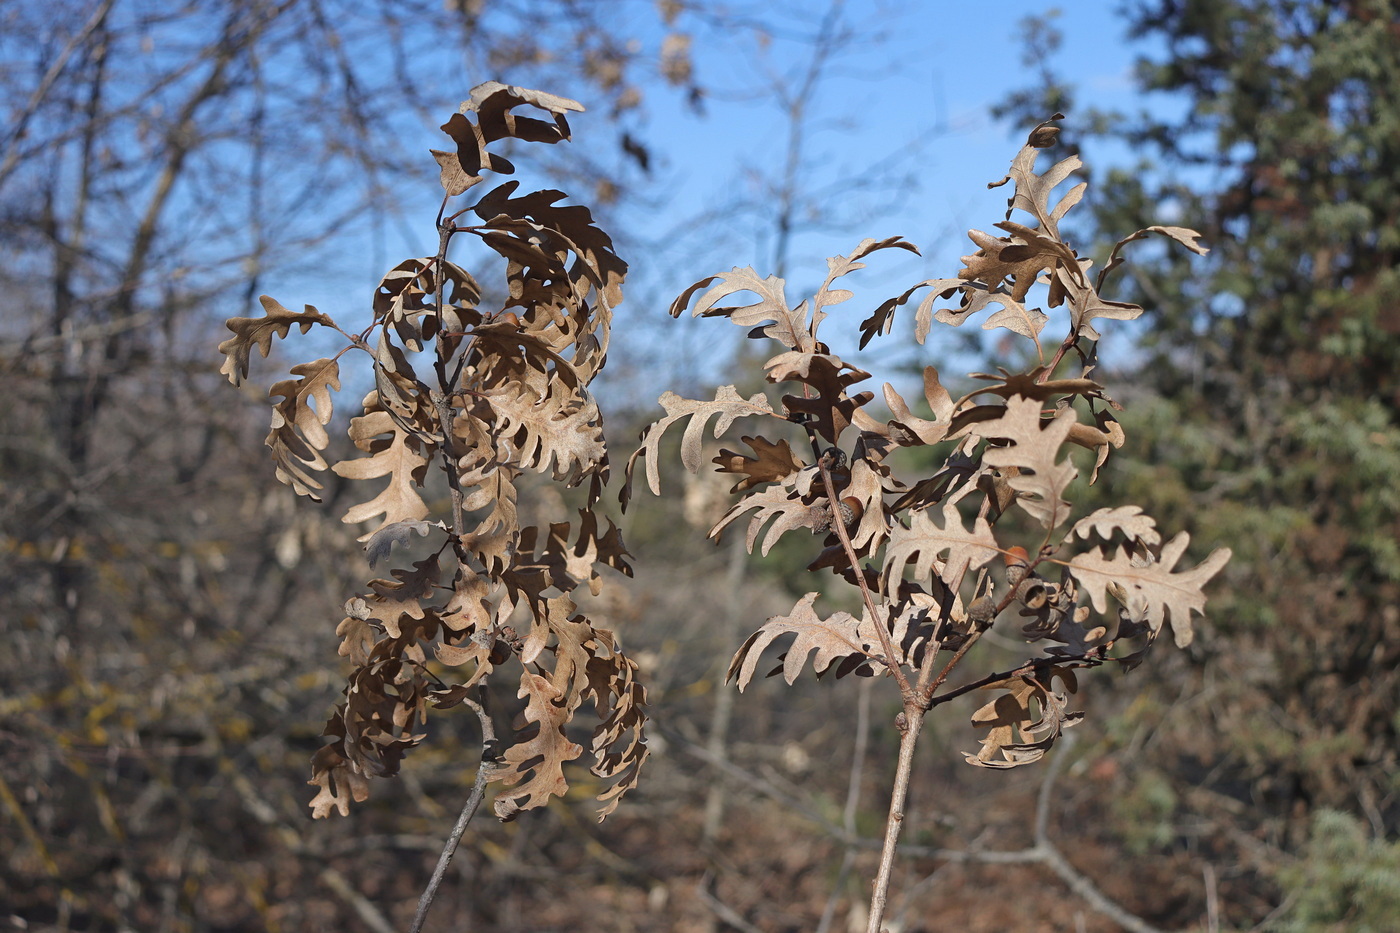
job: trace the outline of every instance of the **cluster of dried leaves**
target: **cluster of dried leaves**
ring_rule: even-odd
[[[554,143],[571,138],[566,113],[584,109],[573,100],[492,82],[478,86],[443,128],[455,148],[435,152],[446,194],[438,219],[438,255],[405,260],[383,277],[374,295],[372,324],[354,334],[311,306],[293,312],[264,295],[262,317],[229,319],[223,370],[236,386],[246,377],[253,348],[267,356],[274,338],[315,326],[339,332],[349,342],[336,356],[298,364],[269,391],[274,403],[269,445],[280,482],[319,502],[317,473],[329,469],[346,479],[388,481],[375,496],[349,509],[343,521],[375,525],[362,537],[371,567],[423,536],[438,544],[428,557],[392,569],[345,605],[339,653],[354,663],[344,696],[324,732],[334,740],[313,757],[314,815],[320,818],[368,796],[368,777],[394,775],[405,752],[422,741],[428,710],[477,703],[487,677],[514,658],[518,663],[524,724],[498,758],[481,763],[488,779],[504,786],[493,807],[504,820],[568,790],[562,765],[585,754],[565,729],[586,700],[601,719],[591,739],[592,772],[609,784],[599,797],[605,817],[636,782],[648,754],[643,734],[645,693],[614,635],[580,614],[571,594],[582,585],[599,593],[601,566],[631,574],[618,529],[593,510],[609,471],[602,418],[587,386],[605,363],[610,322],[627,268],[585,207],[560,205],[564,192],[546,189],[517,196],[518,182],[502,183],[445,218],[447,203],[482,183],[486,173],[511,174],[512,163],[486,148],[499,140]],[[340,389],[339,357],[354,349],[368,354],[376,380],[348,434],[363,456],[327,464],[333,391]],[[588,490],[578,521],[521,526],[518,482],[530,470]],[[483,310],[483,292],[474,276],[446,258],[450,240],[459,233],[475,236],[505,262],[503,300]],[[423,496],[435,461],[447,477],[446,505],[435,510]],[[523,106],[543,113],[546,119],[514,113]]]
[[[670,313],[726,318],[781,347],[763,366],[779,400],[722,386],[711,401],[662,395],[666,416],[647,428],[626,469],[623,508],[640,461],[653,494],[660,494],[660,444],[669,428],[685,420],[680,459],[692,473],[702,468],[707,425],[717,439],[738,422],[784,428],[783,435],[741,435],[744,452],[721,448],[711,461],[741,496],[712,527],[713,538],[746,517],[748,551],[802,528],[821,541],[807,569],[830,572],[859,591],[863,611],[819,614],[814,591],[752,634],[734,656],[729,675],[745,688],[770,644],[792,635],[778,669],[791,684],[810,660],[815,673],[889,675],[902,693],[901,756],[870,927],[878,930],[913,752],[924,716],[935,706],[981,688],[997,693],[971,717],[987,733],[970,763],[1003,770],[1036,761],[1081,714],[1068,709],[1078,668],[1139,665],[1168,622],[1179,646],[1192,640],[1191,613],[1204,610],[1203,586],[1230,558],[1222,548],[1192,569],[1178,569],[1189,535],[1163,541],[1154,521],[1131,504],[1077,515],[1070,489],[1080,474],[1065,445],[1086,448],[1090,483],[1124,437],[1105,387],[1095,380],[1099,320],[1132,320],[1143,308],[1100,297],[1125,245],[1154,234],[1203,254],[1194,230],[1153,225],[1120,241],[1097,276],[1061,235],[1058,225],[1086,190],[1079,183],[1052,204],[1053,191],[1081,165],[1074,157],[1035,173],[1038,151],[1055,143],[1058,127],[1038,125],[1000,183],[1014,183],[1000,236],[971,230],[975,250],[955,277],[921,282],[877,306],[860,324],[861,346],[892,329],[895,313],[920,292],[915,333],[921,343],[936,322],[956,326],[989,309],[983,329],[1003,328],[1028,341],[1029,370],[972,376],[984,384],[954,401],[931,365],[923,373],[926,418],[886,383],[878,415],[873,392],[853,388],[871,377],[818,339],[822,322],[853,293],[835,285],[882,249],[918,250],[901,238],[862,241],[850,255],[828,259],[828,276],[811,300],[790,306],[782,280],[744,268],[703,279],[681,293]],[[512,657],[519,659],[523,726],[505,752],[483,761],[478,777],[504,785],[494,809],[504,820],[566,791],[563,765],[585,751],[565,730],[586,699],[602,720],[592,735],[593,773],[605,779],[603,816],[636,781],[645,758],[643,691],[614,637],[579,613],[571,594],[583,584],[598,594],[600,565],[631,574],[618,529],[593,511],[609,472],[602,417],[586,387],[605,361],[610,321],[626,268],[584,207],[562,205],[559,190],[516,195],[517,182],[503,183],[444,219],[449,200],[514,167],[487,147],[500,139],[553,143],[570,138],[565,113],[583,109],[574,101],[490,82],[479,87],[444,127],[456,150],[435,152],[445,190],[437,256],[404,261],[381,280],[368,328],[351,334],[313,307],[294,313],[266,296],[264,317],[230,319],[224,371],[236,385],[246,376],[253,347],[264,354],[293,328],[330,327],[349,341],[338,356],[292,366],[292,378],[275,384],[270,446],[278,479],[316,500],[323,469],[355,480],[389,479],[378,495],[348,510],[344,521],[377,523],[363,538],[371,565],[433,537],[438,547],[347,602],[340,653],[355,664],[344,697],[324,732],[334,740],[313,757],[314,815],[324,816],[366,796],[369,776],[394,775],[406,750],[421,742],[428,709],[470,704],[485,719],[483,682]],[[348,434],[365,456],[330,465],[324,460],[341,355],[352,349],[369,354],[376,380]],[[527,470],[588,490],[578,523],[521,526],[517,483]],[[1005,617],[1035,650],[1017,667],[944,686],[979,637]],[[506,263],[503,299],[488,313],[476,279],[445,257],[454,235],[473,234]],[[433,462],[445,472],[448,504],[436,521],[423,492]],[[1056,346],[1041,339],[1052,316],[1029,301],[1037,285],[1048,309],[1064,308],[1064,335]],[[912,476],[896,474],[901,449],[934,449],[905,461],[937,464]],[[551,119],[516,115],[516,107],[533,107]],[[720,305],[747,292],[753,303]]]
[[[1125,245],[1153,234],[1204,254],[1193,230],[1155,225],[1121,240],[1097,278],[1060,234],[1059,223],[1084,194],[1082,182],[1051,204],[1052,191],[1081,165],[1073,156],[1036,175],[1038,151],[1054,144],[1059,129],[1048,122],[1037,126],[1000,183],[1015,185],[1000,236],[971,230],[975,250],[954,278],[926,280],[881,304],[861,322],[861,346],[890,331],[896,311],[920,292],[915,334],[922,343],[935,322],[956,326],[989,309],[983,329],[1003,328],[1029,341],[1034,366],[1025,372],[973,375],[986,384],[954,401],[932,366],[924,370],[924,396],[930,416],[921,418],[889,383],[881,392],[888,419],[872,413],[875,393],[853,389],[871,375],[844,360],[818,338],[829,310],[853,297],[835,284],[879,250],[916,248],[900,238],[862,241],[850,255],[828,259],[829,275],[811,300],[790,306],[782,280],[743,268],[700,280],[678,297],[670,313],[724,318],[781,347],[764,365],[767,381],[786,390],[776,404],[763,391],[746,398],[724,385],[712,400],[688,400],[669,392],[660,399],[667,416],[648,427],[627,467],[624,507],[640,460],[653,494],[660,493],[658,460],[663,434],[686,418],[680,460],[693,473],[702,466],[706,425],[717,439],[739,421],[785,427],[787,436],[741,436],[746,452],[723,449],[711,460],[742,496],[709,531],[714,538],[747,515],[747,546],[767,552],[783,535],[803,529],[821,540],[808,570],[829,570],[860,591],[864,612],[821,615],[810,592],[787,615],[771,618],[741,646],[729,670],[741,689],[752,679],[763,651],[783,636],[793,636],[778,670],[791,684],[810,658],[816,674],[890,674],[901,687],[906,713],[920,716],[933,706],[981,687],[999,692],[972,717],[987,732],[971,764],[1007,769],[1036,761],[1081,714],[1068,711],[1066,693],[1076,690],[1075,669],[1115,661],[1128,669],[1138,665],[1168,621],[1179,646],[1192,640],[1191,613],[1204,609],[1202,587],[1230,558],[1223,548],[1189,571],[1176,568],[1190,538],[1184,532],[1164,543],[1153,520],[1134,506],[1100,509],[1076,519],[1069,490],[1080,473],[1064,449],[1067,443],[1093,452],[1089,483],[1124,438],[1114,402],[1094,378],[1099,319],[1132,320],[1143,308],[1100,297]],[[975,641],[1012,609],[1024,641],[1041,646],[1022,665],[938,692]],[[936,448],[938,466],[925,476],[899,477],[892,454],[918,447]],[[1065,337],[1047,347],[1041,336],[1052,316],[1027,301],[1035,284],[1047,285],[1046,305],[1065,310]],[[1004,533],[997,523],[1017,509],[1030,519]],[[752,304],[720,305],[741,292],[758,297]],[[1078,363],[1075,375],[1056,375],[1064,362]],[[1035,226],[1011,220],[1018,210],[1030,216]]]

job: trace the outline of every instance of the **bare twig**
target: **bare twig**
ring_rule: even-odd
[[[431,878],[419,902],[409,933],[419,933],[445,874],[450,864],[464,832],[482,802],[492,771],[488,757],[496,743],[494,727],[486,706],[486,694],[484,688],[478,688],[478,701],[467,699],[462,701],[477,714],[482,730],[482,757],[471,793],[443,847],[442,852]]]
[[[702,902],[725,923],[744,933],[764,933],[744,918],[739,913],[715,897],[708,889],[708,885],[712,880],[712,876],[708,872],[696,887],[697,894]]]
[[[9,138],[6,142],[5,160],[0,166],[0,187],[2,187],[18,163],[20,152],[20,145],[30,121],[66,68],[72,56],[104,22],[113,5],[113,0],[103,0],[78,32],[74,34],[55,58],[27,102],[24,109],[12,126]]]
[[[871,900],[868,933],[881,933],[881,926],[898,846],[898,841],[905,814],[905,807],[912,769],[914,753],[924,720],[923,711],[918,711],[913,715],[904,715],[899,757],[879,867]]]
[[[330,866],[320,872],[320,880],[338,896],[347,903],[365,925],[375,933],[395,933],[394,928],[377,908],[353,887],[343,874]]]
[[[911,686],[900,665],[885,621],[877,610],[849,535],[840,516],[839,502],[828,463],[824,455],[817,463],[825,487],[832,512],[831,524],[841,542],[854,574],[871,621],[880,641],[885,665],[898,684],[903,700],[907,708],[913,696]]]

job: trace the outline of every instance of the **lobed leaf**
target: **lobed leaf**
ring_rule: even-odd
[[[756,393],[746,400],[741,397],[732,385],[719,387],[714,401],[687,400],[667,390],[658,401],[667,413],[666,417],[648,426],[642,433],[640,446],[630,457],[625,470],[626,477],[621,496],[624,510],[629,499],[635,464],[639,458],[646,458],[646,471],[648,486],[654,495],[660,495],[659,448],[660,439],[673,424],[688,418],[692,419],[684,431],[681,447],[682,464],[692,473],[697,473],[702,461],[701,444],[706,423],[712,418],[717,418],[712,435],[718,437],[726,431],[736,419],[749,416],[776,416],[763,392]]]
[[[1172,571],[1189,544],[1189,533],[1182,532],[1162,546],[1160,558],[1144,565],[1138,551],[1120,546],[1109,558],[1097,550],[1078,555],[1068,562],[1067,567],[1088,593],[1095,609],[1102,614],[1108,610],[1106,594],[1110,592],[1134,615],[1142,613],[1154,633],[1160,630],[1165,621],[1170,621],[1176,643],[1180,648],[1189,645],[1193,638],[1190,616],[1192,612],[1204,613],[1205,597],[1202,587],[1222,569],[1232,555],[1229,548],[1218,548],[1193,569],[1177,572]]]
[[[813,671],[820,675],[833,663],[854,655],[866,656],[878,642],[874,640],[875,634],[868,624],[842,611],[823,620],[812,607],[819,593],[811,592],[803,596],[788,615],[771,617],[744,642],[732,660],[727,675],[743,691],[750,681],[762,653],[776,639],[787,634],[796,634],[795,638],[785,653],[782,670],[787,684],[794,683],[812,652],[816,652],[812,662]]]
[[[258,298],[264,309],[264,316],[259,318],[232,317],[226,320],[226,327],[235,335],[219,343],[218,350],[226,356],[220,370],[237,387],[248,374],[251,350],[256,347],[265,359],[269,354],[273,337],[285,338],[292,326],[299,326],[303,335],[315,324],[334,327],[333,319],[307,304],[303,312],[291,312],[266,294]]]
[[[971,532],[966,529],[957,507],[959,496],[944,504],[941,525],[926,508],[911,512],[909,528],[897,521],[890,530],[883,571],[886,591],[890,591],[908,563],[914,562],[916,582],[934,574],[946,585],[956,587],[969,569],[978,569],[1002,553],[985,517],[977,516]]]
[[[989,733],[982,741],[982,747],[976,755],[964,753],[967,763],[980,767],[1005,770],[1039,761],[1064,730],[1080,722],[1084,713],[1067,711],[1068,693],[1076,692],[1077,682],[1072,667],[1054,666],[1044,671],[1016,676],[988,684],[984,689],[1006,691],[972,715],[972,725],[989,728]],[[1052,691],[1049,685],[1058,676],[1066,689],[1064,693]]]
[[[406,432],[385,410],[373,410],[352,420],[348,433],[358,449],[371,453],[369,457],[342,461],[331,467],[335,473],[349,479],[363,480],[389,476],[389,483],[375,498],[351,507],[342,518],[343,523],[356,524],[381,516],[379,524],[358,538],[367,543],[381,528],[401,522],[423,520],[430,511],[418,492],[424,481],[429,458],[422,441]]]
[[[971,433],[990,439],[1004,439],[1012,442],[1009,447],[988,447],[983,454],[983,463],[998,468],[1017,467],[1020,473],[1006,478],[1011,487],[1021,494],[1015,501],[1047,528],[1054,528],[1068,517],[1071,507],[1061,496],[1078,472],[1068,459],[1056,463],[1059,450],[1076,420],[1075,409],[1065,408],[1047,423],[1042,420],[1040,403],[1030,398],[1014,396],[1009,398],[1003,416],[974,425]]]
[[[283,399],[274,405],[270,431],[265,442],[273,454],[276,478],[314,501],[321,501],[316,492],[323,486],[306,471],[327,469],[321,453],[330,443],[324,427],[332,417],[333,407],[330,392],[340,388],[338,363],[332,359],[320,359],[312,362],[292,366],[291,373],[300,378],[276,382],[269,391],[270,397]]]
[[[525,723],[538,723],[538,732],[531,738],[518,742],[506,750],[500,764],[491,766],[491,779],[513,789],[500,792],[492,807],[502,821],[511,821],[522,811],[543,806],[551,797],[564,795],[569,787],[561,769],[565,762],[578,758],[583,752],[583,747],[568,740],[563,727],[571,719],[570,709],[559,704],[565,694],[544,677],[527,671],[522,674],[518,696],[528,700],[523,716]]]

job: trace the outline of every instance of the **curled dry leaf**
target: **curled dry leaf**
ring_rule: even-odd
[[[1081,721],[1084,713],[1067,711],[1068,695],[1077,691],[1077,680],[1071,667],[1055,666],[1033,674],[1026,674],[988,684],[986,689],[1006,691],[976,711],[972,717],[972,725],[990,729],[977,755],[963,753],[967,762],[980,767],[1006,770],[1040,760],[1065,729]],[[1057,676],[1065,687],[1064,692],[1053,691],[1049,686]]]
[[[522,676],[518,697],[529,699],[523,714],[526,723],[538,724],[538,730],[532,738],[519,742],[506,750],[499,765],[492,766],[492,780],[513,789],[500,792],[493,805],[496,815],[504,821],[512,820],[523,810],[543,806],[551,796],[562,796],[569,788],[563,773],[563,764],[583,754],[582,746],[569,741],[563,727],[571,719],[570,711],[561,704],[566,695],[544,677],[526,671]]]
[[[251,350],[256,347],[265,359],[269,354],[273,337],[285,338],[292,326],[299,326],[303,335],[314,325],[334,326],[332,319],[308,304],[303,312],[292,312],[267,295],[258,298],[264,309],[264,316],[259,318],[234,317],[226,320],[226,326],[234,335],[219,344],[218,350],[226,356],[221,369],[233,385],[240,385],[248,374]]]
[[[705,427],[711,418],[717,418],[713,431],[715,438],[723,434],[736,419],[749,416],[775,416],[764,393],[757,393],[744,400],[732,386],[721,386],[714,401],[688,400],[668,391],[658,400],[668,416],[646,427],[642,435],[640,445],[629,459],[625,470],[626,478],[621,497],[624,508],[629,500],[634,468],[638,459],[646,458],[647,485],[655,496],[660,494],[659,442],[671,425],[687,418],[691,419],[684,432],[681,444],[681,463],[692,473],[697,473],[702,462],[701,446]]]

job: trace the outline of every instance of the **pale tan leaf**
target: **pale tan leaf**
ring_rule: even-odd
[[[887,591],[893,589],[893,583],[900,578],[907,563],[915,562],[915,581],[933,574],[950,586],[957,586],[968,569],[978,569],[1002,553],[987,521],[982,515],[975,519],[972,532],[966,529],[957,507],[960,496],[944,503],[941,525],[926,509],[914,510],[910,516],[910,527],[896,521],[889,533],[889,544],[886,550],[884,569]]]
[[[594,398],[581,388],[571,390],[558,382],[551,382],[544,398],[537,397],[529,388],[518,384],[489,393],[488,401],[498,420],[498,437],[510,443],[516,451],[513,461],[522,467],[542,472],[553,467],[553,478],[574,487],[586,476],[607,468],[607,452],[603,434],[602,417]]]
[[[350,479],[362,480],[390,476],[390,483],[373,499],[351,507],[342,519],[345,523],[354,524],[382,516],[378,525],[358,539],[367,543],[378,529],[398,522],[423,520],[430,511],[419,494],[430,459],[418,438],[410,436],[383,410],[369,412],[352,420],[349,432],[352,440],[360,450],[372,453],[369,457],[343,461],[331,467],[337,474]]]
[[[948,297],[967,284],[962,279],[932,279],[916,284],[898,296],[885,300],[860,326],[862,337],[858,346],[863,349],[877,334],[888,334],[892,328],[894,312],[903,305],[920,289],[927,288],[933,289],[921,303],[919,310],[920,330],[915,334],[918,342],[923,343],[928,331],[927,312],[934,302]]]
[[[369,565],[372,569],[379,561],[389,556],[394,545],[406,546],[412,535],[426,536],[430,528],[437,527],[446,531],[446,526],[441,522],[431,523],[419,520],[405,520],[383,526],[371,535],[364,547]]]
[[[740,691],[744,690],[750,681],[762,653],[776,639],[787,634],[795,634],[796,638],[787,649],[783,666],[784,678],[788,684],[794,683],[812,652],[816,652],[812,662],[813,671],[819,675],[833,663],[854,654],[867,655],[872,644],[863,636],[861,621],[844,612],[838,612],[826,619],[817,616],[813,604],[819,593],[806,593],[786,616],[771,617],[745,641],[732,660],[726,680],[735,680]]]
[[[571,714],[560,702],[565,697],[546,677],[526,671],[522,675],[518,697],[528,699],[523,715],[525,722],[538,724],[538,732],[531,738],[517,743],[506,750],[499,765],[492,767],[491,780],[498,781],[511,790],[502,791],[495,799],[493,809],[502,822],[512,820],[522,811],[546,805],[551,797],[564,795],[569,787],[561,769],[564,763],[577,758],[584,752],[582,746],[569,741],[563,730]]]
[[[996,468],[1017,467],[1020,475],[1008,477],[1008,483],[1018,492],[1017,503],[1047,528],[1054,528],[1068,517],[1071,507],[1062,497],[1064,490],[1078,473],[1068,458],[1056,463],[1059,451],[1076,419],[1074,408],[1066,408],[1048,422],[1042,420],[1040,403],[1030,398],[1014,396],[1008,399],[1004,414],[999,418],[977,424],[971,429],[974,434],[990,439],[1005,439],[1013,442],[1009,447],[987,447],[983,454],[983,463]]]
[[[219,343],[218,350],[226,356],[220,371],[235,385],[239,385],[247,377],[251,350],[256,347],[265,359],[270,352],[273,337],[285,338],[293,325],[299,326],[304,335],[313,324],[335,327],[332,319],[308,304],[303,312],[291,312],[269,296],[264,295],[259,298],[265,312],[261,318],[232,317],[226,321],[226,327],[235,335]]]
[[[760,532],[771,520],[771,524],[762,546],[761,553],[766,556],[777,540],[789,531],[805,527],[815,532],[828,530],[830,523],[830,507],[806,504],[786,486],[769,486],[762,490],[751,493],[730,508],[708,532],[709,537],[718,539],[726,528],[740,516],[756,509],[758,513],[750,520],[746,537],[746,549],[750,554]]]
[[[1063,297],[1068,299],[1071,311],[1071,323],[1078,335],[1087,339],[1096,340],[1101,339],[1101,335],[1092,325],[1092,320],[1101,319],[1128,321],[1137,319],[1143,312],[1143,307],[1130,303],[1110,301],[1101,298],[1095,288],[1084,278],[1076,279],[1068,273],[1066,267],[1056,268],[1049,301],[1052,306],[1059,304]],[[1082,268],[1088,268],[1087,259]]]
[[[812,321],[810,327],[811,336],[815,338],[821,323],[827,315],[825,309],[850,299],[853,293],[848,290],[830,288],[835,280],[852,272],[865,268],[865,264],[859,261],[877,251],[890,248],[904,249],[919,256],[919,249],[898,235],[878,241],[871,238],[863,239],[849,256],[837,256],[827,258],[828,275],[813,299]]]
[[[1190,616],[1192,612],[1204,613],[1205,599],[1203,586],[1223,568],[1231,556],[1230,548],[1218,548],[1193,569],[1177,572],[1172,571],[1189,544],[1189,534],[1182,532],[1162,546],[1160,559],[1145,566],[1128,548],[1117,548],[1110,559],[1096,549],[1074,557],[1068,563],[1069,569],[1089,595],[1095,609],[1102,614],[1108,610],[1106,595],[1111,591],[1131,613],[1143,612],[1154,633],[1169,619],[1177,646],[1186,647],[1193,638]]]
[[[1121,533],[1127,538],[1151,547],[1160,543],[1160,535],[1152,518],[1144,514],[1140,507],[1131,505],[1112,508],[1101,508],[1081,519],[1072,526],[1064,540],[1068,541],[1077,536],[1082,539],[1089,539],[1093,534],[1107,541],[1111,540],[1115,533]]]
[[[752,328],[749,337],[769,336],[790,349],[811,352],[816,351],[816,341],[808,331],[806,301],[795,308],[788,307],[784,292],[785,281],[772,275],[761,280],[752,267],[736,267],[727,273],[722,273],[702,279],[685,290],[672,304],[670,312],[673,317],[680,317],[696,293],[718,279],[719,283],[704,293],[696,303],[692,313],[693,317],[728,317],[735,325]],[[749,292],[758,296],[759,301],[746,306],[716,307],[718,301],[742,292]]]
[[[640,458],[645,457],[648,486],[654,495],[660,495],[659,443],[666,430],[679,421],[690,418],[682,438],[681,457],[683,465],[692,473],[698,472],[703,456],[701,448],[705,424],[713,417],[717,418],[713,431],[714,438],[723,434],[737,418],[752,416],[776,416],[763,392],[756,393],[745,401],[731,385],[719,387],[714,401],[688,400],[668,391],[658,400],[668,416],[648,426],[642,434],[641,444],[628,461],[622,499],[624,509],[629,498],[635,463]]]

